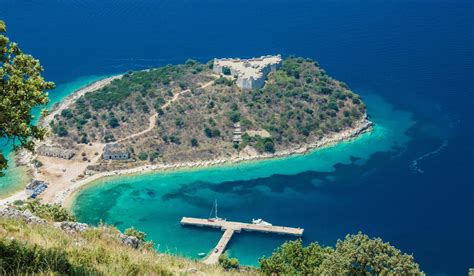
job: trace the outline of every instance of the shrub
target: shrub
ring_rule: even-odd
[[[387,243],[378,238],[372,239],[361,233],[355,235],[347,235],[344,241],[338,240],[335,250],[329,247],[322,248],[318,243],[311,243],[307,247],[303,247],[300,238],[299,240],[286,242],[281,246],[275,250],[269,258],[259,257],[260,269],[263,274],[310,275],[417,275],[423,275],[419,268],[418,264],[414,262],[413,257],[404,253]]]
[[[145,241],[146,233],[137,230],[133,227],[126,229],[124,232],[125,235],[129,236],[133,236],[137,238],[140,242],[144,242]]]
[[[225,75],[231,75],[231,69],[228,67],[224,66],[222,69],[222,73]]]
[[[119,122],[117,118],[115,117],[110,117],[108,120],[108,125],[109,123],[110,127],[115,128],[119,126]]]
[[[223,268],[227,270],[234,269],[238,269],[240,265],[238,259],[234,258],[230,258],[225,254],[223,254],[219,256],[219,265],[223,267]]]
[[[233,111],[234,112],[230,112],[228,116],[230,120],[234,123],[238,122],[239,120],[240,122],[240,115],[241,117],[240,113]]]
[[[61,116],[66,118],[69,119],[73,117],[73,114],[71,110],[69,109],[63,109],[61,112]]]
[[[76,221],[75,216],[68,210],[62,207],[58,204],[42,204],[37,200],[29,202],[23,207],[19,209],[23,210],[26,209],[30,211],[35,215],[41,218],[48,220],[57,222],[66,221]]]
[[[198,142],[196,138],[192,138],[190,141],[192,147],[197,147],[198,146]]]
[[[151,152],[149,155],[150,160],[153,161],[158,158],[159,154],[158,152],[154,151],[155,152]]]
[[[220,85],[225,85],[230,87],[231,86],[234,84],[234,81],[229,79],[225,77],[221,77],[223,76],[220,77],[214,81],[215,84]]]
[[[275,151],[274,146],[274,145],[273,141],[266,141],[264,145],[264,148],[266,152],[274,153],[273,152]]]
[[[65,127],[61,125],[61,126],[58,127],[57,132],[56,132],[59,137],[63,137],[68,136],[69,133],[68,132]]]
[[[15,275],[20,273],[18,272],[29,272],[26,274],[34,274],[44,272],[54,272],[60,274],[95,274],[94,271],[87,271],[87,269],[75,266],[69,262],[65,253],[59,248],[54,248],[44,249],[36,245],[31,246],[16,240],[8,240],[4,238],[0,238],[0,250],[1,254],[0,265],[2,269],[2,274],[9,275]]]
[[[143,161],[146,160],[147,160],[148,156],[148,154],[144,152],[140,152],[138,155],[138,158]]]

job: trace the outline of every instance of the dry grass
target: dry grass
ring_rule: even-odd
[[[70,235],[50,225],[29,225],[20,220],[0,218],[0,242],[1,246],[0,263],[1,269],[0,274],[37,273],[100,274],[111,275],[147,274],[151,275],[184,274],[199,274],[204,273],[208,275],[241,274],[237,271],[227,272],[217,266],[209,266],[183,258],[158,253],[152,250],[136,250],[122,244],[117,237],[117,230],[109,226],[102,226],[88,230],[81,234]],[[18,255],[13,257],[11,251]]]

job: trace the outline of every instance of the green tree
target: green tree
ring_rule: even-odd
[[[274,146],[274,145],[273,141],[269,140],[270,141],[266,141],[264,144],[264,148],[266,152],[274,153],[273,152],[275,151]]]
[[[199,144],[196,138],[192,138],[190,141],[192,147],[197,147]]]
[[[154,245],[153,241],[146,241],[146,233],[138,230],[136,229],[132,226],[124,231],[124,234],[128,236],[133,236],[137,238],[139,240],[139,244],[141,248],[144,248],[150,250],[152,249]]]
[[[310,275],[315,273],[321,264],[327,257],[333,253],[333,249],[329,247],[323,248],[317,243],[311,243],[308,247],[303,247],[301,239],[286,242],[274,251],[272,255],[268,258],[263,257],[259,259],[260,269],[264,274],[276,274],[295,275],[299,274],[304,275]]]
[[[236,258],[230,258],[225,254],[223,254],[219,256],[219,265],[221,265],[224,269],[228,270],[233,269],[238,269],[240,265],[238,259]]]
[[[205,135],[209,138],[212,138],[213,136],[212,128],[211,130],[209,127],[205,127],[204,131]]]
[[[225,75],[231,75],[231,69],[228,67],[224,66],[222,69],[222,73]]]
[[[400,250],[378,238],[371,239],[366,235],[359,232],[357,235],[347,235],[344,241],[339,240],[336,245],[336,249],[333,254],[323,261],[320,269],[326,273],[333,274],[341,274],[360,275],[369,273],[377,275],[422,275],[418,264],[414,262],[413,256],[401,252]]]
[[[148,154],[144,152],[140,152],[138,155],[138,158],[143,161],[147,159],[148,158]]]
[[[361,233],[355,235],[347,235],[344,241],[339,240],[335,249],[328,247],[324,248],[316,243],[312,243],[306,247],[303,247],[301,240],[291,241],[285,243],[274,251],[272,255],[267,258],[263,257],[259,259],[260,269],[264,274],[307,275],[423,275],[419,268],[418,264],[414,262],[413,256],[405,254],[388,243],[383,242],[380,238],[372,239]]]
[[[68,118],[68,119],[73,117],[73,114],[71,110],[69,109],[65,109],[61,111],[61,116],[66,117],[64,118]]]
[[[9,38],[4,35],[6,32],[6,26],[4,22],[0,20],[0,125],[0,138],[7,138],[12,143],[15,150],[23,148],[32,151],[34,150],[34,139],[42,140],[46,133],[46,129],[34,124],[31,112],[34,107],[44,105],[48,103],[48,95],[45,91],[54,88],[54,83],[45,81],[41,75],[43,71],[39,61],[35,59],[30,55],[24,54],[15,42],[10,42]],[[7,169],[7,161],[0,151],[0,176],[4,176],[2,170]],[[46,111],[42,110],[42,116],[46,115]]]
[[[128,236],[133,236],[137,238],[140,242],[144,242],[145,241],[146,233],[138,230],[133,227],[130,227],[124,231],[124,234]]]
[[[108,120],[108,124],[113,128],[115,128],[119,126],[119,122],[117,118],[115,117],[110,117]]]
[[[156,151],[154,151],[150,153],[149,156],[150,160],[153,161],[159,157],[159,153]]]
[[[67,221],[76,221],[75,216],[68,210],[64,208],[58,204],[42,204],[37,200],[27,203],[25,207],[19,208],[22,210],[26,209],[30,211],[35,215],[41,218],[52,221],[56,222]]]

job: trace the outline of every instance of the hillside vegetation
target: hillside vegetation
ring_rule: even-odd
[[[135,235],[140,237],[142,244],[138,249],[125,245],[118,237],[120,235],[117,229],[111,226],[100,225],[94,228],[89,227],[83,232],[68,232],[55,227],[50,223],[26,223],[23,219],[0,217],[0,274],[8,275],[30,273],[44,273],[102,275],[158,275],[195,274],[222,275],[226,274],[267,275],[424,275],[411,255],[406,254],[380,239],[372,239],[363,234],[349,235],[343,240],[338,241],[335,248],[321,246],[316,242],[303,247],[301,240],[288,241],[274,251],[270,257],[259,259],[260,269],[240,266],[238,260],[222,254],[218,265],[208,265],[180,257],[157,253],[144,240],[145,234],[132,228],[126,231],[126,235]]]
[[[235,79],[220,77],[212,72],[212,63],[203,64],[190,60],[183,65],[167,66],[146,71],[128,73],[121,79],[113,81],[110,85],[98,91],[88,93],[77,100],[75,104],[61,113],[51,124],[57,142],[69,147],[82,143],[99,142],[103,143],[120,140],[129,135],[142,131],[148,127],[150,117],[154,114],[158,114],[155,127],[147,133],[122,142],[122,146],[133,152],[136,160],[167,162],[206,160],[235,155],[247,146],[251,146],[253,152],[271,152],[297,148],[302,145],[318,140],[328,134],[335,133],[359,124],[366,116],[365,106],[360,97],[354,93],[344,84],[333,79],[315,62],[309,59],[291,57],[284,60],[281,67],[268,75],[266,84],[263,88],[250,91],[241,91],[235,84]],[[234,126],[237,122],[241,125],[243,142],[236,144],[232,141]],[[201,87],[213,80],[212,86]]]
[[[224,270],[218,266],[209,266],[179,257],[158,253],[152,249],[135,249],[125,245],[117,238],[118,230],[109,226],[101,226],[89,229],[82,233],[67,233],[49,224],[42,225],[38,224],[28,224],[22,220],[7,218],[0,218],[0,275],[10,275],[26,273],[53,273],[73,275],[81,274],[92,275],[172,275],[181,273],[202,272],[210,275],[225,274]]]

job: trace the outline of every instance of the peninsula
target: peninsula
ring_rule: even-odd
[[[39,196],[45,201],[63,204],[69,195],[85,184],[105,176],[127,173],[207,166],[305,153],[311,150],[353,138],[371,129],[372,123],[367,119],[366,108],[360,97],[349,89],[347,85],[328,76],[318,63],[310,59],[293,57],[283,59],[280,55],[246,59],[215,59],[205,64],[190,59],[183,65],[169,65],[154,69],[128,73],[99,81],[73,94],[42,120],[51,128],[51,136],[38,147],[36,156],[23,156],[23,162],[31,165],[33,169],[33,178],[49,184]],[[21,193],[5,200],[9,201],[24,197],[27,193]]]

